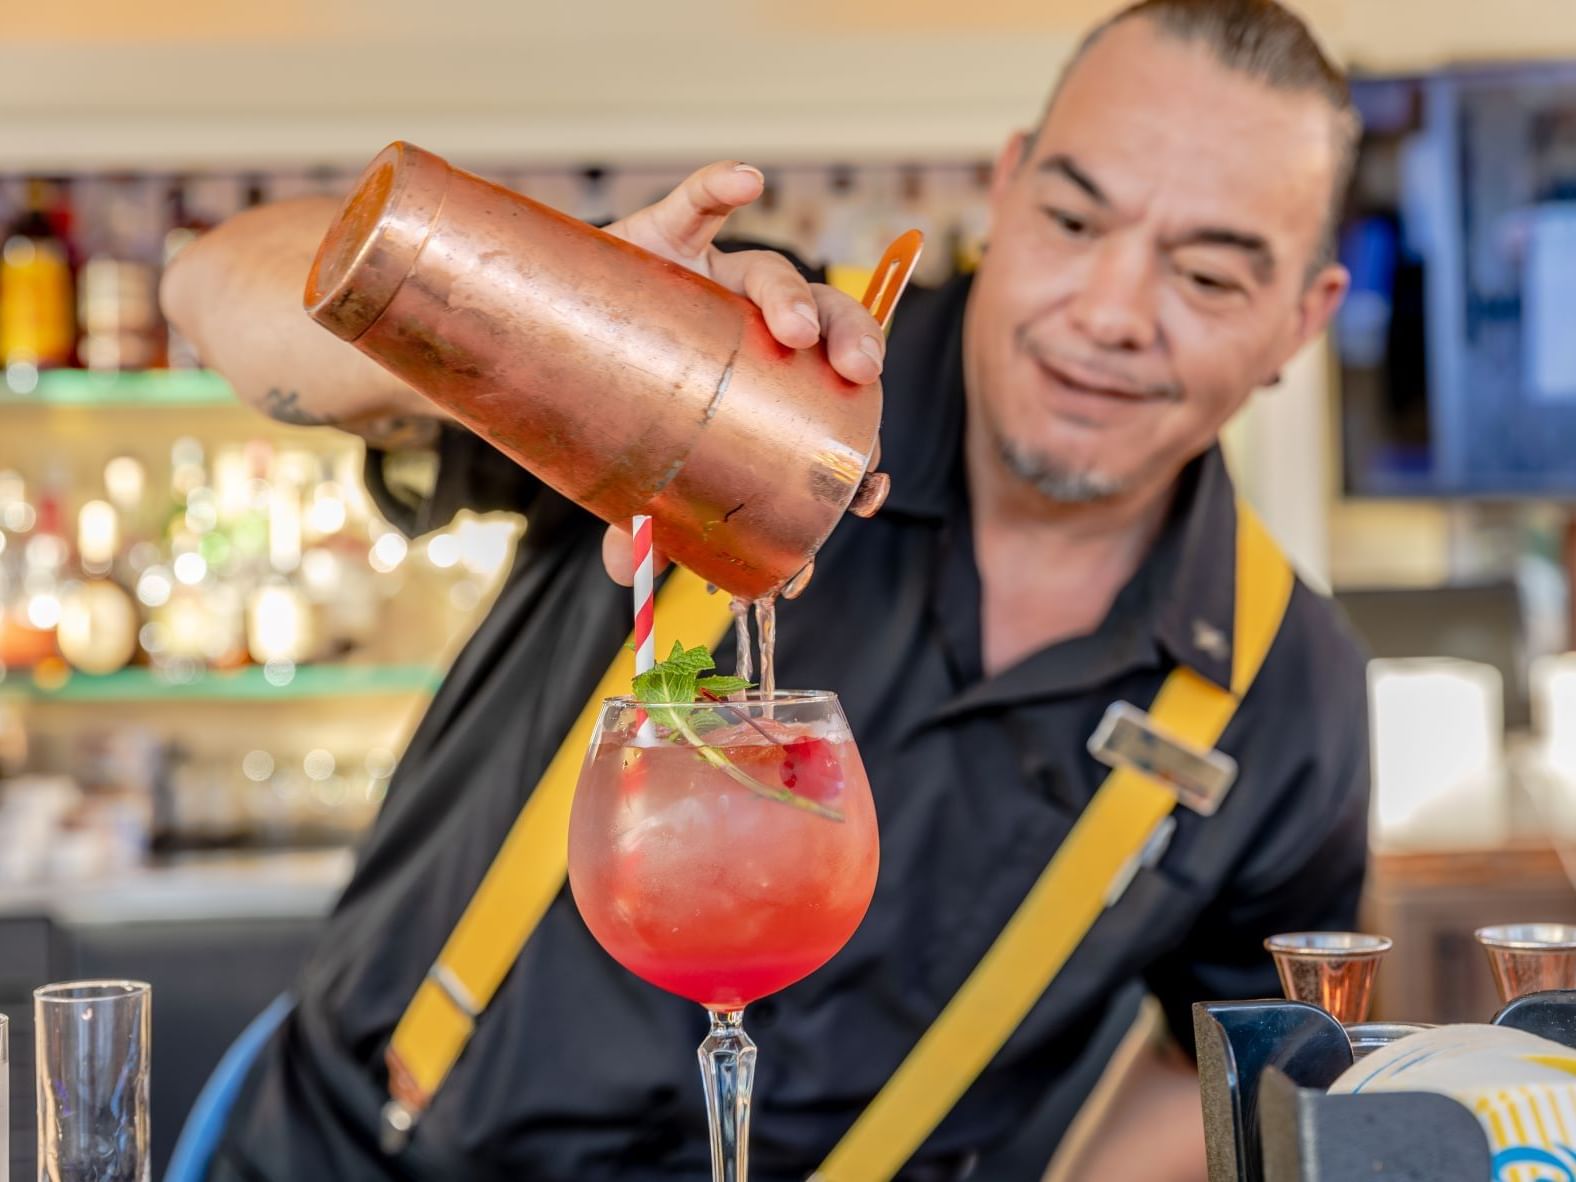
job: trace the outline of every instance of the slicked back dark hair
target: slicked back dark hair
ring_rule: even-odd
[[[1095,43],[1114,28],[1132,20],[1146,20],[1165,37],[1203,48],[1224,67],[1254,79],[1274,90],[1321,97],[1332,110],[1335,162],[1331,197],[1315,266],[1335,258],[1335,238],[1355,163],[1362,128],[1345,74],[1329,60],[1303,19],[1275,0],[1140,0],[1110,17],[1087,35],[1063,73],[1063,80]]]

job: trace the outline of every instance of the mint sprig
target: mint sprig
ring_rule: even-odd
[[[697,646],[686,650],[680,642],[676,641],[668,659],[656,663],[652,669],[636,675],[633,682],[633,694],[649,711],[662,705],[691,704],[699,698],[701,691],[721,697],[750,688],[752,683],[742,678],[718,675],[702,676],[715,668],[714,660],[708,648]]]
[[[673,736],[689,743],[703,759],[756,794],[840,822],[843,814],[786,788],[767,785],[736,766],[723,752],[706,744],[691,722],[692,711],[673,707],[692,705],[703,696],[719,699],[715,711],[737,713],[748,723],[748,716],[730,708],[719,700],[751,687],[752,683],[740,677],[710,674],[716,665],[710,651],[702,646],[686,649],[677,640],[669,657],[633,679],[633,694],[653,723],[666,728]]]

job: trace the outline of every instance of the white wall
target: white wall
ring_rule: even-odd
[[[1057,69],[1088,24],[1119,6],[1109,0],[442,0],[0,0],[0,170],[115,165],[144,168],[315,161],[360,165],[387,140],[403,137],[467,162],[685,162],[736,155],[768,162],[970,157],[992,152],[1010,130],[1034,118]],[[1299,0],[1300,7],[1339,57],[1371,70],[1422,67],[1450,59],[1576,54],[1576,0]],[[1331,573],[1328,376],[1321,351],[1313,349],[1289,371],[1283,388],[1259,397],[1231,433],[1234,464],[1246,490],[1305,572],[1321,583]],[[1370,570],[1350,546],[1346,564]]]
[[[0,169],[114,162],[135,165],[365,159],[382,142],[402,135],[454,156],[557,160],[695,159],[736,154],[771,159],[990,152],[1010,128],[1033,117],[1061,61],[1083,28],[1118,5],[1108,0],[404,0],[0,0]],[[1303,0],[1302,6],[1339,54],[1375,66],[1420,65],[1447,57],[1576,52],[1576,2],[1563,0]]]
[[[89,160],[205,162],[324,157],[361,160],[390,138],[404,136],[451,155],[557,160],[696,159],[721,155],[824,159],[841,154],[973,153],[988,149],[1020,120],[1031,119],[1068,40],[1058,21],[1030,28],[1009,24],[966,30],[929,26],[910,31],[841,18],[854,3],[753,3],[748,0],[602,0],[598,3],[519,0],[329,0],[308,10],[305,0],[280,0],[270,14],[241,18],[233,4],[186,27],[185,0],[52,0],[19,28],[0,17],[0,159],[10,166]],[[119,7],[142,14],[132,22],[113,15]]]

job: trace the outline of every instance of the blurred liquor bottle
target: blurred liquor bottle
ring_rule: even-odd
[[[34,177],[28,182],[25,208],[7,229],[0,250],[0,364],[4,364],[7,383],[20,393],[31,393],[41,369],[70,365],[74,359],[75,336],[72,259],[67,235],[70,226],[69,199],[65,184]]]

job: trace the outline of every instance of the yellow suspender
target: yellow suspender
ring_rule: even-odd
[[[837,263],[830,263],[825,266],[825,279],[827,284],[857,298],[863,292],[867,292],[872,281],[877,272],[873,269]]]
[[[1144,848],[1155,829],[1178,803],[1170,787],[1126,766],[1109,774],[1020,906],[968,979],[813,1177],[813,1182],[885,1182],[897,1173],[959,1099],[1033,1007],[1104,910],[1115,883]],[[1149,712],[1156,728],[1197,749],[1212,750],[1253,681],[1279,629],[1293,586],[1293,573],[1256,517],[1239,501],[1232,685],[1230,693],[1183,666],[1169,674]]]
[[[1110,774],[998,938],[962,987],[814,1176],[817,1182],[883,1182],[894,1175],[945,1116],[1034,1005],[1104,909],[1113,886],[1178,802],[1168,786],[1126,767]],[[503,846],[394,1032],[387,1058],[393,1099],[384,1119],[390,1131],[403,1134],[436,1093],[474,1031],[473,1027],[566,879],[568,817],[578,773],[603,698],[626,691],[631,673],[629,653],[622,651],[594,691],[506,838]],[[1230,693],[1181,666],[1168,675],[1149,713],[1156,727],[1195,748],[1213,749],[1259,669],[1280,626],[1293,584],[1292,572],[1252,512],[1239,503],[1232,687]],[[678,569],[658,597],[657,620],[669,636],[721,639],[732,622],[726,595],[709,594],[700,579]]]

